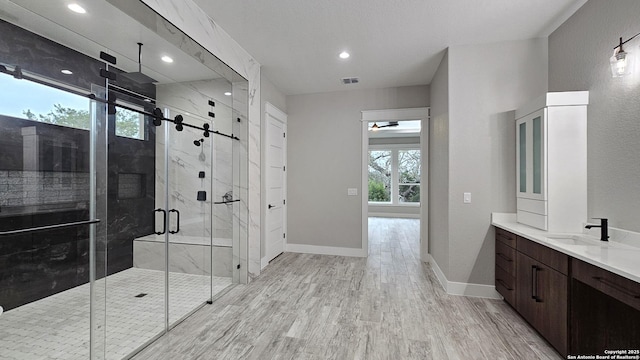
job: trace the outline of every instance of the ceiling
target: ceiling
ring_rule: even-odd
[[[369,133],[368,131],[369,138],[388,138],[411,137],[420,137],[421,127],[421,120],[407,120],[403,121],[396,121],[397,125],[393,126],[391,122],[380,121],[376,122],[369,122]],[[379,128],[375,130],[372,128],[373,124],[377,124]]]
[[[193,0],[203,9],[233,38],[262,65],[263,74],[287,95],[366,88],[375,88],[429,84],[447,47],[455,45],[465,45],[524,39],[547,36],[587,1],[585,0],[316,0]],[[340,79],[345,77],[360,77],[360,83],[352,85],[342,85]],[[344,50],[351,52],[351,58],[340,60],[337,55]]]
[[[101,50],[117,57],[117,67],[128,72],[138,71],[138,42],[143,42],[142,55],[143,72],[157,80],[159,84],[219,78],[220,76],[188,54],[173,45],[154,32],[144,26],[105,1],[81,1],[88,13],[80,15],[67,9],[68,0],[0,0],[0,18],[93,57],[97,59]],[[169,55],[174,61],[170,65],[160,59],[164,55]]]

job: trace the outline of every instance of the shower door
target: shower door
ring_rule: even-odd
[[[104,92],[104,84],[80,86],[75,78],[65,82],[45,72],[36,72],[29,56],[40,56],[35,52],[12,57],[4,53],[0,56],[0,64],[5,66],[0,74],[0,97],[7,100],[0,105],[0,228],[0,357],[34,359],[64,355],[68,359],[87,359],[92,351],[100,348],[100,340],[90,336],[90,326],[98,327],[103,321],[99,305],[91,307],[91,301],[104,298],[103,266],[104,258],[99,251],[100,244],[104,243],[106,198],[101,178],[105,176],[105,106],[89,99],[89,93],[100,97]],[[91,75],[80,71],[78,77]],[[76,114],[73,119],[65,114]]]
[[[164,193],[156,197],[165,201],[157,206],[166,212],[167,225],[165,234],[166,264],[167,301],[166,316],[168,329],[173,326],[211,299],[211,252],[212,224],[211,203],[212,181],[212,137],[204,135],[204,131],[186,126],[179,127],[165,120],[162,125],[163,141],[158,158],[162,158],[165,162],[159,167],[165,171],[158,178],[157,190]],[[172,107],[164,107],[164,118],[174,119],[179,116],[187,124],[201,125],[205,123],[212,125],[210,121]]]

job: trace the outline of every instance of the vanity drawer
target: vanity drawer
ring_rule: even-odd
[[[640,311],[640,283],[631,280],[610,272],[606,270],[574,258],[572,261],[572,278],[580,281]]]
[[[496,241],[495,246],[495,260],[496,266],[501,268],[512,276],[515,276],[516,272],[516,250],[500,241]]]
[[[509,246],[513,248],[517,247],[516,246],[516,235],[512,233],[497,227],[495,227],[495,237],[497,241],[496,242],[500,241]]]
[[[513,306],[515,306],[516,297],[515,284],[515,274],[510,274],[500,267],[496,266],[495,271],[495,286],[497,291],[504,297],[507,302]]]
[[[517,250],[522,253],[548,266],[565,275],[569,276],[568,268],[569,260],[568,256],[557,251],[522,237],[518,236],[517,239]]]

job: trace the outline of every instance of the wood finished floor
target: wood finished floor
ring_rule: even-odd
[[[369,231],[370,250],[368,259],[332,256],[285,253],[273,261],[258,278],[248,285],[237,286],[214,303],[205,307],[135,357],[136,360],[185,359],[511,359],[562,359],[551,347],[503,301],[446,295],[429,265],[419,261],[419,224],[418,220],[370,218]]]

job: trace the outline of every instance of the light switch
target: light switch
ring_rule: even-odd
[[[463,202],[466,203],[471,203],[471,193],[469,192],[465,192],[463,195]]]
[[[356,188],[348,188],[348,196],[357,196],[358,194],[358,189]]]

